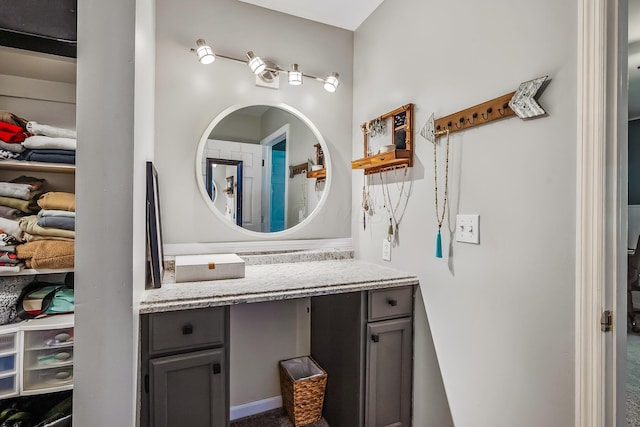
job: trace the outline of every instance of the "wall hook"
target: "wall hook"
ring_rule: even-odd
[[[447,125],[449,128],[452,127],[452,123],[450,120],[447,124]]]
[[[467,119],[467,121],[470,123],[468,124],[473,124],[475,123],[475,119],[478,117],[478,113],[476,112],[475,111],[472,115],[473,120],[471,120]]]
[[[502,106],[502,109],[498,108],[498,111],[501,116],[505,116],[504,115],[506,112],[506,108],[508,107],[508,103],[504,103]]]
[[[459,121],[460,125],[457,123],[455,124],[457,129],[461,129],[464,125],[465,119],[464,117],[460,117]]]
[[[484,119],[486,122],[489,118],[489,116],[492,112],[493,111],[491,107],[488,107],[486,111],[487,114],[486,117],[484,113],[482,113],[483,120]]]

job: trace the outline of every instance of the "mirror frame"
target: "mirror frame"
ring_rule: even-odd
[[[318,129],[306,116],[296,109],[284,103],[265,103],[239,104],[227,108],[217,115],[206,128],[201,137],[196,150],[195,163],[195,170],[196,180],[200,193],[209,209],[213,212],[216,217],[229,228],[247,236],[264,239],[285,237],[303,228],[312,222],[312,221],[323,208],[329,193],[331,187],[332,177],[332,163],[328,147],[322,135]],[[212,131],[222,120],[232,113],[245,108],[260,105],[283,109],[295,116],[305,124],[311,131],[324,151],[325,161],[325,165],[327,172],[323,193],[316,207],[303,221],[288,229],[276,232],[258,232],[246,229],[230,221],[215,207],[214,202],[209,195],[206,185],[202,178],[203,174],[202,164],[205,146]]]

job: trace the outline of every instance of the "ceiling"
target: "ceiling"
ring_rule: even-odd
[[[320,1],[316,0],[240,0],[240,1],[273,10],[303,18],[338,27],[353,31],[358,28],[363,21],[381,4],[383,0],[324,0]]]

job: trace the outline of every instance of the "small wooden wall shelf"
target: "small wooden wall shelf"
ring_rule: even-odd
[[[364,146],[364,157],[352,161],[352,169],[363,169],[366,175],[395,169],[399,167],[412,167],[413,163],[414,146],[413,133],[413,115],[414,105],[410,103],[400,107],[368,122],[362,124],[361,128],[363,132]],[[369,138],[370,130],[373,124],[380,121],[385,122],[390,119],[392,132],[392,143],[396,146],[395,150],[381,153],[371,154],[369,148]]]
[[[326,169],[324,168],[322,169],[313,171],[308,171],[307,174],[307,178],[312,179],[322,180],[326,179]]]

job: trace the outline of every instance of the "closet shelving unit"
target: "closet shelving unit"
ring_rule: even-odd
[[[0,326],[0,399],[57,392],[73,388],[73,350],[74,316],[70,314],[47,317]],[[75,128],[75,59],[66,57],[0,46],[0,79],[4,84],[0,84],[0,110],[11,111],[18,115],[37,122],[65,128]],[[46,191],[61,191],[75,193],[75,165],[12,160],[0,160],[0,181],[8,181],[21,175],[27,175],[46,179]],[[0,272],[0,282],[8,276],[31,275],[45,275],[70,272],[74,269],[24,269],[19,272]],[[37,279],[47,280],[46,276]]]

